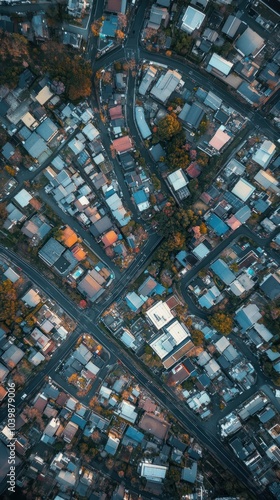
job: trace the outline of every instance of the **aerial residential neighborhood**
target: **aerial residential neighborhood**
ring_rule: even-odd
[[[280,75],[280,2],[244,0],[49,0],[0,0],[0,498],[55,500],[267,500],[280,499]]]

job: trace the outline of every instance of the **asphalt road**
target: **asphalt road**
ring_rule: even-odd
[[[97,320],[101,313],[109,304],[123,293],[129,281],[144,269],[148,260],[152,258],[153,252],[161,239],[156,235],[152,235],[140,258],[116,281],[114,291],[109,293],[100,306],[95,306],[89,311],[80,311],[76,305],[64,295],[35,269],[10,251],[1,246],[1,251],[10,258],[41,288],[52,298],[72,317],[78,322],[79,327],[59,349],[54,354],[50,361],[40,373],[30,381],[25,390],[30,396],[42,381],[43,377],[47,375],[51,376],[59,362],[70,352],[81,332],[85,331],[91,333],[107,350],[111,354],[110,363],[118,358],[142,385],[148,389],[177,419],[183,426],[200,440],[222,464],[240,479],[254,494],[256,498],[264,498],[263,494],[259,495],[257,487],[243,464],[236,461],[232,452],[222,445],[218,438],[208,431],[207,422],[202,422],[188,409],[174,398],[174,394],[168,393],[168,389],[150,380],[149,375],[140,368],[134,358],[122,349],[98,327]],[[207,90],[213,89],[229,105],[241,112],[248,112],[252,125],[257,126],[264,132],[268,131],[271,138],[279,137],[278,130],[266,122],[259,112],[254,112],[245,104],[238,103],[235,98],[230,95],[222,82],[215,80],[209,75],[197,69],[188,63],[175,60],[159,54],[152,54],[139,47],[138,41],[144,17],[145,2],[141,2],[132,24],[125,48],[118,48],[106,54],[93,64],[94,71],[123,58],[126,54],[134,52],[136,58],[151,60],[163,64],[167,64],[170,68],[177,69],[183,74],[183,78],[187,78],[192,71],[191,78],[195,80],[195,84],[201,85]],[[206,266],[234,239],[239,235],[244,235],[252,237],[252,233],[246,227],[242,227],[225,240],[199,264],[187,274],[182,283],[184,287],[201,268]],[[5,409],[0,409],[0,420],[5,419]],[[260,245],[264,242],[253,234],[253,239]],[[134,120],[130,114],[129,127],[133,128]],[[18,393],[16,402],[20,405],[22,393]],[[138,131],[133,129],[137,143],[139,142]],[[129,92],[134,92],[133,85],[129,86]],[[100,0],[97,5],[101,8],[102,4]],[[58,155],[58,150],[52,156]],[[262,384],[266,379],[261,379]],[[93,50],[93,60],[95,55]]]
[[[184,405],[174,399],[174,394],[168,394],[167,389],[161,386],[161,380],[157,383],[150,379],[148,374],[139,368],[133,357],[122,349],[97,326],[97,319],[100,314],[96,309],[88,311],[80,311],[75,304],[64,295],[35,269],[9,250],[0,247],[2,253],[11,258],[29,277],[35,283],[53,299],[73,318],[78,322],[79,327],[55,353],[50,361],[43,370],[29,382],[24,391],[30,396],[42,381],[43,377],[47,375],[52,377],[58,364],[72,349],[79,335],[83,332],[91,333],[104,347],[110,354],[110,364],[118,358],[142,385],[146,387],[156,398],[160,404],[166,407],[188,431],[197,437],[215,456],[221,463],[235,474],[258,497],[256,486],[241,463],[236,462],[233,453],[222,445],[218,438],[208,430],[213,426],[201,421]],[[3,420],[6,416],[6,409],[2,408],[0,412],[0,419]],[[18,393],[15,404],[20,405],[22,393]],[[121,291],[116,289],[116,296],[120,295]],[[120,288],[125,289],[126,284],[122,284]],[[103,301],[102,310],[107,306]],[[112,297],[108,300],[111,302]]]

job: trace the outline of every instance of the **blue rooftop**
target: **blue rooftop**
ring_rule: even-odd
[[[101,38],[108,37],[112,37],[112,39],[115,35],[115,32],[118,28],[118,17],[112,14],[108,19],[104,21],[100,32],[100,36]]]
[[[210,267],[211,270],[227,285],[231,284],[235,279],[235,274],[232,272],[224,261],[220,259],[219,259],[213,263]]]
[[[212,228],[215,233],[219,236],[223,235],[224,234],[228,231],[229,231],[229,227],[215,214],[211,214],[211,216],[207,219],[206,224]]]
[[[83,418],[76,414],[74,414],[71,419],[71,423],[72,422],[76,424],[82,429],[86,426],[86,422]]]
[[[183,266],[186,266],[186,260],[187,252],[185,250],[181,250],[176,256],[176,260]]]
[[[140,190],[134,193],[133,192],[133,197],[137,205],[138,204],[143,203],[147,201],[148,199],[146,194],[144,190]]]
[[[130,426],[129,426],[125,433],[126,436],[131,439],[137,442],[137,443],[141,443],[145,435],[136,429]]]

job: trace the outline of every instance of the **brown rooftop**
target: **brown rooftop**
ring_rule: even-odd
[[[147,413],[146,412],[140,421],[138,426],[143,430],[151,434],[159,439],[164,440],[166,439],[168,433],[171,426],[169,423],[153,415]]]
[[[174,309],[176,306],[180,304],[180,303],[176,296],[172,295],[170,298],[165,301],[165,302],[168,306],[170,309]]]
[[[66,393],[62,392],[61,391],[56,400],[56,404],[58,404],[60,406],[64,406],[69,397]]]

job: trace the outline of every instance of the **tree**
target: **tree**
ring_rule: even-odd
[[[122,41],[125,37],[125,35],[123,31],[121,30],[116,30],[115,35],[117,39],[117,40]]]
[[[100,30],[102,26],[103,20],[103,18],[99,18],[101,19],[97,19],[91,26],[91,30],[94,36],[97,37],[99,36]]]
[[[2,203],[4,202],[0,203],[0,223],[1,227],[3,225],[5,220],[6,220],[8,214],[6,208],[6,203]]]
[[[160,120],[158,124],[158,132],[157,132],[160,139],[161,140],[168,140],[178,133],[182,130],[182,126],[177,117],[174,113],[170,113]]]
[[[159,191],[161,188],[161,183],[157,176],[154,174],[151,175],[151,180],[153,184],[156,191]]]
[[[233,321],[231,316],[225,313],[216,313],[210,318],[210,322],[213,327],[214,328],[218,331],[224,335],[227,335],[231,333],[233,325]]]
[[[207,234],[208,230],[206,224],[203,222],[202,222],[199,227],[200,227],[200,233],[203,235]]]
[[[199,330],[195,329],[191,331],[192,340],[195,346],[199,346],[203,345],[204,341],[204,336],[202,332]]]
[[[4,165],[6,166],[4,167],[7,173],[12,176],[14,177],[16,174],[16,169],[13,167],[8,165]]]
[[[78,374],[75,373],[73,374],[72,375],[68,377],[68,383],[71,384],[75,385],[77,383],[78,379]]]

